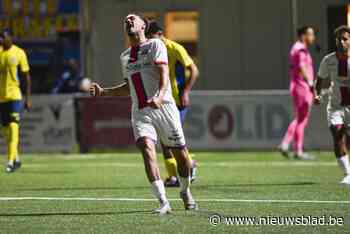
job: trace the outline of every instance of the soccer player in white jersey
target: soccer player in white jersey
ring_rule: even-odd
[[[316,87],[315,104],[319,104],[321,100],[321,91],[323,84],[327,81],[331,83],[329,99],[327,110],[328,114],[328,122],[333,138],[335,155],[339,165],[345,175],[340,184],[350,185],[350,169],[346,139],[349,135],[350,125],[350,28],[347,26],[341,26],[335,30],[337,51],[325,56],[320,65]]]
[[[165,214],[171,211],[170,205],[167,199],[164,184],[160,177],[160,174],[156,159],[156,142],[159,138],[164,144],[172,149],[178,165],[178,170],[180,185],[180,196],[184,203],[185,209],[194,211],[197,207],[190,191],[190,175],[191,163],[188,157],[185,140],[179,113],[173,98],[169,79],[167,50],[165,45],[160,39],[146,39],[145,35],[145,31],[147,27],[147,20],[136,14],[130,14],[125,18],[124,25],[125,29],[130,41],[131,47],[121,54],[121,63],[124,77],[126,81],[120,85],[108,88],[104,88],[93,82],[90,92],[92,96],[127,96],[131,95],[132,101],[132,125],[137,146],[142,153],[146,172],[148,179],[151,184],[153,192],[160,202],[160,208],[155,210],[156,213]]]

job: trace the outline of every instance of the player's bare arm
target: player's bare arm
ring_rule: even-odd
[[[302,76],[307,83],[310,87],[313,87],[313,80],[311,76],[310,78],[310,76],[307,71],[308,71],[306,66],[301,66],[300,68],[300,72]]]
[[[315,86],[315,90],[314,103],[316,105],[320,105],[321,101],[321,92],[323,83],[322,85],[322,79],[321,79],[318,77],[315,82],[316,82]]]
[[[96,83],[92,83],[91,87],[90,88],[90,95],[95,97],[102,96],[109,96],[122,97],[129,96],[130,94],[129,86],[127,82],[125,82],[117,86],[113,87],[104,88],[100,86],[100,85]]]
[[[197,67],[193,62],[191,65],[186,68],[189,69],[190,73],[190,76],[185,85],[184,89],[183,94],[181,97],[181,105],[184,106],[189,106],[190,103],[189,94],[197,79],[199,75],[199,71]]]
[[[298,42],[301,43],[303,48],[299,50],[297,54],[298,58],[298,65],[297,65],[300,69],[300,74],[302,78],[303,78],[310,88],[311,89],[313,89],[313,83],[314,79],[313,72],[310,72],[310,64],[308,63],[308,59],[309,55],[308,48],[313,44],[314,44],[316,36],[315,37],[315,32],[313,28],[309,26],[305,26],[300,28],[297,32],[298,36]]]
[[[32,85],[31,78],[29,72],[24,72],[23,71],[22,76],[25,82],[25,99],[24,101],[25,107],[28,111],[29,110],[32,108],[31,93],[31,89]]]
[[[159,93],[157,97],[152,98],[149,102],[150,107],[157,109],[158,109],[161,107],[166,90],[167,85],[169,81],[169,69],[167,64],[161,64],[157,66],[159,73]]]

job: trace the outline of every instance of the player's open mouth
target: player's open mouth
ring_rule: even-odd
[[[134,24],[132,22],[128,22],[127,25],[127,29],[129,30],[134,27]]]

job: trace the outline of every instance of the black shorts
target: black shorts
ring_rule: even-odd
[[[20,114],[22,110],[23,106],[22,101],[10,101],[8,102],[0,103],[0,121],[1,125],[6,126],[10,124],[11,122],[15,122],[19,123],[20,119]]]

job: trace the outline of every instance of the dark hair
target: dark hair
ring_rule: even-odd
[[[146,32],[146,36],[152,36],[150,35],[158,33],[163,32],[163,30],[155,20],[151,20],[150,22],[149,20],[148,30]]]
[[[144,22],[146,26],[145,27],[145,34],[149,29],[149,22],[148,18],[142,15],[139,15],[139,16]]]
[[[6,33],[8,35],[11,37],[12,37],[12,30],[9,28],[5,28],[1,30],[0,33],[0,37],[4,38]]]
[[[300,37],[306,34],[308,29],[313,29],[313,27],[308,25],[300,27],[297,29],[297,36]]]
[[[350,34],[350,27],[346,26],[347,25],[342,25],[335,29],[334,34],[336,37],[340,37],[342,34],[346,32]]]

